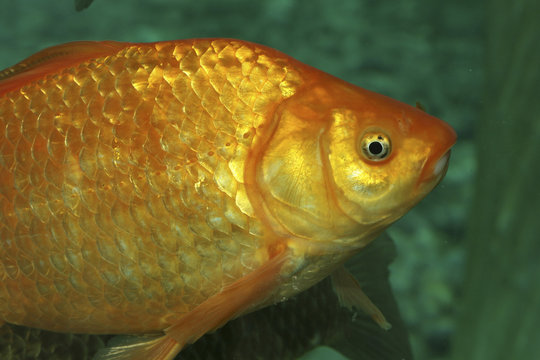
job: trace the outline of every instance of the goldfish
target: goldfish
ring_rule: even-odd
[[[215,38],[142,43],[100,42],[75,42],[48,48],[0,73],[0,270],[0,321],[58,332],[140,335],[98,353],[98,359],[173,359],[186,345],[223,326],[230,320],[287,299],[303,291],[330,275],[341,305],[364,310],[384,330],[392,326],[342,264],[367,245],[431,191],[443,179],[456,134],[448,124],[420,110],[346,82],[300,62],[276,50],[245,41]]]

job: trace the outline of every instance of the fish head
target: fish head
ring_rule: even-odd
[[[451,146],[456,142],[456,134],[448,124],[416,108],[328,76],[324,80],[306,86],[285,102],[276,112],[278,125],[265,150],[259,176],[263,195],[273,217],[283,230],[299,238],[309,239],[318,244],[362,247],[393,222],[402,216],[434,188],[442,179],[447,169]]]
[[[388,224],[398,219],[432,190],[443,178],[447,170],[451,146],[456,142],[456,134],[448,124],[418,109],[383,96],[363,90],[355,89],[352,94],[345,93],[341,98],[346,99],[348,94],[352,98],[342,102],[342,106],[330,110],[330,125],[327,130],[323,148],[328,159],[327,167],[332,183],[334,198],[343,212],[360,224],[367,226],[374,226]]]

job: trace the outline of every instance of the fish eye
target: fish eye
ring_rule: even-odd
[[[366,159],[373,161],[380,161],[386,159],[389,155],[391,151],[391,145],[390,140],[388,136],[382,133],[378,132],[370,132],[363,135],[360,142],[360,148],[361,152]]]

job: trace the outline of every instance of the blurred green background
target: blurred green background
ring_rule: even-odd
[[[0,0],[0,68],[5,68],[47,46],[74,40],[101,40],[105,39],[140,42],[199,37],[232,37],[261,43],[282,51],[306,63],[360,86],[411,104],[419,101],[428,112],[447,121],[457,130],[459,139],[453,151],[450,167],[446,178],[439,187],[389,231],[398,248],[397,261],[391,266],[391,281],[404,319],[408,326],[416,359],[448,359],[456,323],[456,313],[465,267],[464,238],[472,196],[476,164],[474,137],[475,125],[483,107],[482,95],[484,75],[484,1],[459,0],[442,2],[426,0],[389,1],[357,0],[326,1],[320,0],[232,0],[228,1],[208,0],[97,0],[84,12],[75,12],[73,0]],[[331,359],[325,349],[310,358]]]

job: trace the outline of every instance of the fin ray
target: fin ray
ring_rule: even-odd
[[[94,360],[172,360],[181,349],[181,345],[174,340],[167,336],[162,336],[158,337],[149,338],[131,337],[124,337],[120,340],[116,339],[115,341],[120,344],[99,350],[94,357]]]
[[[358,310],[362,310],[372,318],[382,329],[387,330],[391,329],[391,324],[386,319],[384,315],[362,290],[359,283],[350,272],[347,271],[343,265],[332,274],[332,282],[341,305],[352,311],[355,306]]]

